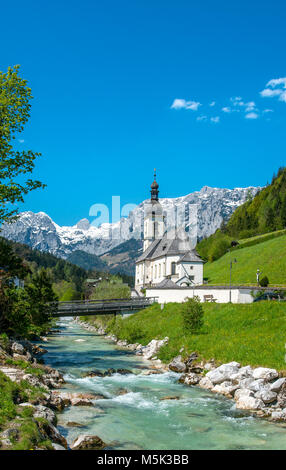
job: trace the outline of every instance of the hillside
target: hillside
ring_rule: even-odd
[[[67,257],[67,261],[81,267],[82,268],[86,270],[92,270],[97,269],[95,270],[103,271],[107,270],[107,265],[104,261],[103,262],[99,256],[80,250],[77,250],[73,252]]]
[[[281,303],[272,303],[269,309],[269,302],[259,302],[251,304],[203,304],[204,314],[204,325],[201,333],[193,335],[185,332],[180,310],[181,304],[171,303],[165,304],[163,311],[160,305],[154,305],[126,319],[117,321],[117,325],[113,326],[113,331],[119,339],[126,339],[130,342],[145,345],[154,338],[163,338],[167,336],[170,338],[168,344],[160,350],[158,357],[167,363],[177,355],[184,348],[182,353],[185,357],[194,351],[198,352],[200,357],[206,360],[213,358],[217,361],[225,362],[237,361],[244,365],[272,367],[285,371],[285,336],[286,324],[285,305]]]
[[[277,174],[273,176],[272,182],[254,196],[249,193],[246,202],[236,209],[227,222],[222,224],[220,228],[213,234],[199,242],[197,246],[197,250],[203,259],[210,261],[218,260],[237,240],[253,238],[270,232],[282,230],[286,228],[286,167],[280,168]]]
[[[131,276],[135,276],[135,261],[139,256],[142,251],[143,247],[142,240],[131,239],[125,242],[114,248],[108,252],[100,256],[100,260],[105,263],[106,263],[108,271],[112,273],[122,273]]]
[[[247,284],[256,285],[256,272],[258,268],[263,272],[262,277],[266,275],[272,285],[282,285],[286,286],[286,234],[278,237],[265,241],[259,243],[259,238],[256,240],[257,244],[243,248],[243,243],[238,249],[234,249],[231,254],[227,253],[215,261],[206,263],[204,267],[204,277],[208,280],[209,284],[229,284],[230,266],[230,259],[236,259],[238,263],[233,263],[232,272],[232,284]],[[244,240],[245,245],[248,240]]]

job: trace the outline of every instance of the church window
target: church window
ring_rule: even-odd
[[[171,265],[171,274],[174,275],[176,274],[176,262],[172,262]]]
[[[161,277],[161,264],[159,264],[159,277]]]
[[[155,265],[155,278],[157,278],[157,265]]]

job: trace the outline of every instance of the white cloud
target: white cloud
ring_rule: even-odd
[[[279,85],[284,85],[284,88],[286,88],[286,77],[284,77],[282,78],[276,79],[272,79],[267,83],[266,87],[270,87],[274,88]]]
[[[175,99],[172,104],[171,107],[171,109],[189,109],[195,111],[197,111],[199,107],[200,105],[201,107],[201,103],[193,101],[187,101],[184,99]]]
[[[222,111],[226,113],[231,113],[231,108],[229,107],[224,107],[223,106]]]
[[[282,92],[282,90],[278,89],[272,89],[266,88],[260,92],[260,95],[263,97],[272,97],[280,95]]]
[[[215,123],[219,123],[220,121],[220,117],[218,116],[214,116],[216,117],[211,117],[210,120]]]
[[[259,116],[258,114],[254,112],[249,112],[251,113],[247,113],[245,116],[246,119],[253,119],[253,120],[258,118]]]
[[[214,101],[213,101],[208,105],[211,107],[215,106],[216,102]]]
[[[281,101],[286,102],[286,77],[282,77],[284,78],[272,79],[266,84],[266,88],[260,92],[261,97],[266,97],[270,98],[275,97],[279,97],[279,101]]]
[[[207,120],[207,116],[203,115],[197,117],[197,121],[206,121]]]
[[[270,113],[274,111],[271,109],[266,109],[262,111],[264,112],[262,113]]]
[[[24,143],[26,141],[23,139],[18,139],[19,144],[20,143]]]

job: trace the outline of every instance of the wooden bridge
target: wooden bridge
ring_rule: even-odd
[[[148,307],[158,300],[154,297],[140,297],[136,298],[117,299],[95,300],[73,301],[62,302],[58,302],[58,310],[52,315],[53,317],[76,316],[99,315],[114,314],[112,315],[134,312]]]

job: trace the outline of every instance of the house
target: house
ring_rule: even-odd
[[[151,187],[151,199],[145,204],[144,213],[144,233],[143,254],[136,260],[135,287],[138,292],[147,287],[153,286],[160,287],[185,287],[203,284],[203,266],[204,262],[197,253],[195,249],[191,249],[190,241],[187,233],[183,227],[175,228],[166,232],[165,227],[163,209],[159,201],[159,186],[156,180],[156,172]]]

